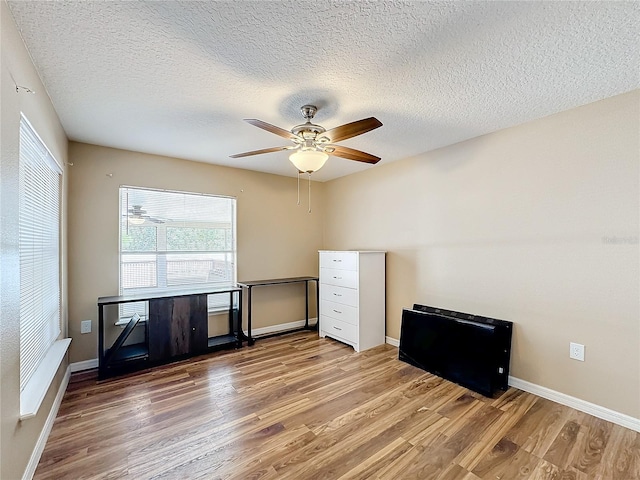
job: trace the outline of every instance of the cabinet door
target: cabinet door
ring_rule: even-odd
[[[189,353],[193,355],[203,353],[207,351],[208,341],[208,295],[194,295],[190,297],[190,315],[189,320],[190,332]]]
[[[149,300],[149,356],[151,361],[162,361],[173,357],[204,352],[207,345],[207,295],[190,295],[192,296],[172,297]]]
[[[171,320],[173,313],[173,298],[149,299],[149,329],[148,333],[149,343],[149,357],[152,362],[160,361],[171,357]]]

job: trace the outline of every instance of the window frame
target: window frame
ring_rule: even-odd
[[[233,196],[195,192],[126,185],[119,185],[119,205],[118,209],[119,221],[118,248],[118,287],[119,295],[127,295],[123,286],[123,254],[131,254],[148,255],[156,257],[161,256],[201,253],[205,254],[222,254],[226,256],[231,255],[231,260],[225,260],[233,265],[231,276],[231,280],[227,283],[215,286],[235,286],[237,282],[237,198]],[[216,198],[229,200],[231,204],[231,217],[230,222],[231,236],[230,249],[200,252],[171,250],[166,246],[168,228],[180,228],[169,225],[153,224],[155,231],[155,251],[125,252],[122,247],[123,233],[126,223],[122,218],[123,195],[128,195],[127,190],[141,190],[159,193],[164,193]],[[210,283],[179,285],[168,285],[166,276],[160,281],[159,270],[156,265],[156,285],[151,287],[137,287],[143,289],[145,293],[168,293],[176,291],[183,291],[190,288],[206,288],[210,286],[216,288]],[[210,295],[208,313],[213,314],[228,311],[228,300],[225,295],[224,301],[217,302],[211,300],[214,295]],[[136,308],[134,304],[122,304],[120,308],[117,325],[125,324],[130,316],[130,312],[122,307]],[[145,302],[145,312],[137,311],[144,320],[148,317],[148,307]],[[202,228],[200,223],[193,221],[192,226]],[[157,236],[160,231],[165,237],[161,239]],[[131,204],[127,198],[127,210]],[[160,249],[161,243],[165,248]],[[190,226],[190,221],[185,223]]]

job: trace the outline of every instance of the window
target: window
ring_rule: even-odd
[[[20,391],[24,391],[25,387],[39,367],[60,333],[61,314],[60,299],[60,220],[61,198],[61,169],[51,154],[26,119],[22,117],[20,123],[19,178],[19,248],[20,282]]]
[[[120,187],[120,294],[167,292],[189,288],[210,288],[234,286],[236,282],[236,249],[235,226],[236,199],[228,197],[130,187]],[[122,304],[120,317],[129,317],[135,313],[146,318],[146,301],[138,304]],[[214,295],[209,298],[210,311],[222,306],[228,307],[228,296],[223,296],[219,299]]]

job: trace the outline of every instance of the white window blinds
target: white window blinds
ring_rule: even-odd
[[[61,169],[26,119],[22,116],[20,125],[19,178],[19,250],[20,272],[20,386],[21,392],[60,333],[60,216],[61,194]]]
[[[209,288],[234,286],[236,282],[236,202],[234,198],[201,194],[158,190],[130,187],[120,187],[120,294],[160,292],[190,288]],[[135,313],[145,317],[145,305],[123,304],[120,316],[127,317]],[[209,307],[215,309],[216,299],[210,296]],[[228,305],[228,298],[219,299]]]

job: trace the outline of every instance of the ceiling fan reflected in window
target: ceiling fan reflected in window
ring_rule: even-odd
[[[142,208],[142,205],[134,205],[127,210],[128,223],[135,225],[141,225],[147,222],[159,224],[165,223],[165,220],[147,215],[147,211]]]
[[[382,126],[381,122],[374,117],[371,117],[339,126],[329,130],[311,122],[318,110],[315,105],[305,105],[300,108],[306,123],[295,126],[289,131],[257,119],[243,119],[248,123],[292,141],[293,145],[274,147],[231,155],[231,158],[238,158],[287,150],[294,150],[289,159],[298,171],[298,204],[300,204],[299,187],[299,173],[307,173],[309,177],[309,213],[311,212],[310,199],[310,175],[323,167],[330,155],[356,161],[372,164],[378,163],[381,158],[365,152],[336,144],[336,143],[368,132]]]

